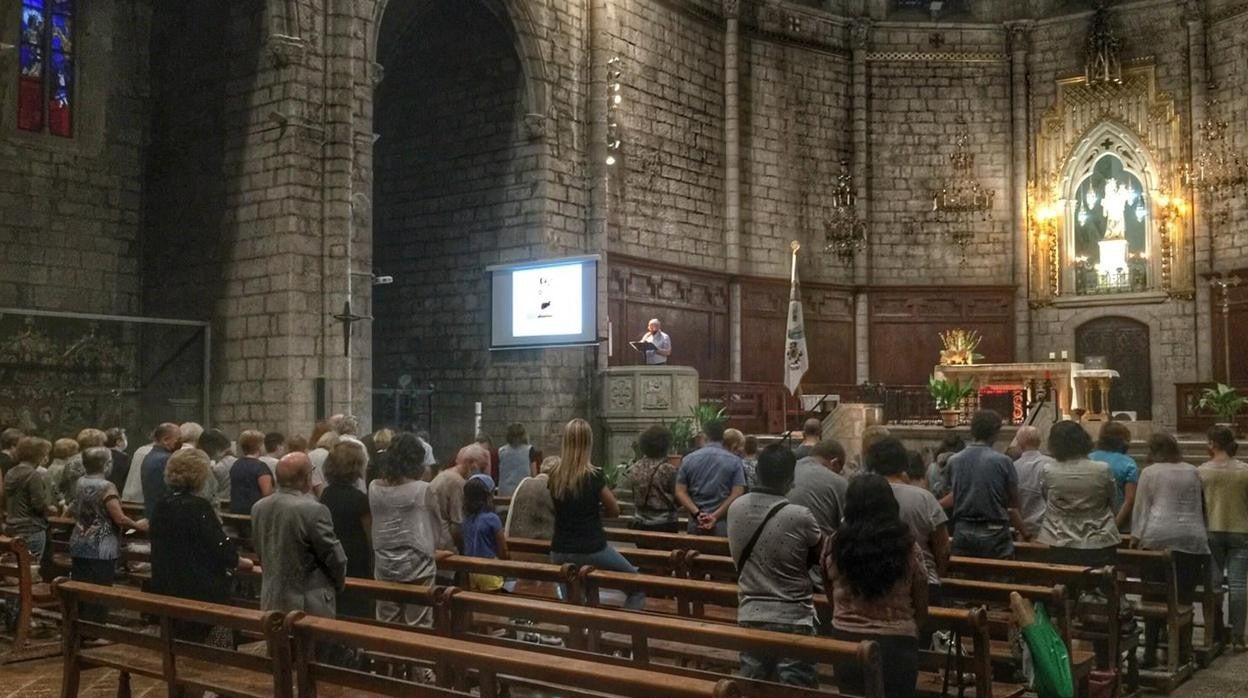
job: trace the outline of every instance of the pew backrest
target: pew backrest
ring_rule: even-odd
[[[162,676],[172,695],[184,685],[178,671],[179,659],[194,659],[227,669],[231,668],[272,676],[268,693],[284,698],[291,696],[291,668],[289,650],[280,613],[259,611],[147,593],[128,588],[108,587],[62,579],[55,582],[54,589],[62,607],[64,646],[66,673],[75,684],[84,654],[82,643],[84,635],[109,641],[115,645],[132,647],[160,654]],[[265,640],[267,656],[184,641],[177,637],[177,627],[187,622],[226,628]],[[101,605],[113,610],[125,610],[158,618],[158,635],[152,635],[137,629],[85,620],[80,613],[83,604]],[[207,690],[214,688],[210,682],[195,687]]]
[[[506,683],[558,688],[558,692],[567,695],[601,694],[645,698],[660,695],[676,698],[727,698],[738,693],[735,684],[731,679],[713,680],[677,676],[631,667],[615,667],[609,672],[591,659],[564,658],[556,663],[550,657],[532,650],[493,646],[484,651],[482,645],[468,640],[309,616],[296,612],[287,616],[285,626],[293,642],[295,670],[300,698],[315,698],[319,684],[328,684],[385,695],[400,696],[413,695],[415,688],[412,683],[391,677],[342,669],[320,661],[315,650],[318,644],[335,643],[360,648],[366,652],[396,657],[418,657],[442,667],[474,672],[481,698],[502,696]],[[457,688],[444,670],[436,676],[442,695],[472,695]]]

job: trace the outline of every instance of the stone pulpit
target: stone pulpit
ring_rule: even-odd
[[[682,366],[643,365],[610,367],[600,371],[602,389],[600,411],[604,429],[606,463],[618,463],[633,460],[633,444],[641,432],[655,424],[669,425],[673,420],[691,416],[691,409],[699,403],[699,378],[695,368]]]

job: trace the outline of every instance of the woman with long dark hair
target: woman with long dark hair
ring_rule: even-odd
[[[827,594],[833,605],[832,636],[847,641],[875,640],[881,647],[883,664],[889,668],[884,677],[885,694],[891,698],[908,698],[914,694],[918,670],[918,632],[926,617],[928,597],[926,568],[921,550],[914,540],[909,526],[900,519],[899,507],[891,486],[885,478],[873,473],[866,473],[850,479],[843,522],[834,535],[828,538],[821,556]],[[836,662],[833,669],[842,693],[861,694],[864,690],[862,670],[856,662]]]

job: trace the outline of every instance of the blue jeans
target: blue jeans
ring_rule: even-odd
[[[1230,624],[1233,642],[1243,643],[1245,635],[1245,616],[1248,611],[1248,534],[1221,532],[1209,532],[1209,542],[1214,561],[1214,583],[1220,586],[1225,578],[1229,591],[1229,602]]]
[[[630,563],[614,548],[609,544],[602,549],[594,553],[568,553],[550,552],[550,559],[556,564],[573,564],[579,566],[591,566],[599,570],[622,572],[637,574],[639,570]],[[641,610],[645,604],[645,593],[640,591],[628,592],[625,607],[632,610]]]
[[[884,694],[888,698],[910,698],[915,695],[918,672],[919,644],[916,637],[859,633],[852,633],[833,628],[832,635],[834,639],[851,642],[874,641],[879,644],[883,668]],[[865,680],[861,664],[854,660],[832,662],[839,692],[855,695],[862,695],[865,689]]]
[[[815,667],[811,662],[788,657],[778,657],[741,651],[740,656],[740,675],[745,678],[754,680],[778,682],[782,684],[814,688],[818,689],[819,683]],[[815,635],[814,626],[807,626],[762,622],[740,621],[739,625],[746,628],[780,632],[798,635]]]
[[[41,561],[47,541],[47,532],[44,530],[39,532],[19,534],[16,536],[22,539],[26,544],[32,560],[37,564]]]
[[[1002,559],[1012,559],[1015,554],[1009,524],[988,524],[976,522],[956,522],[952,544],[952,551],[954,555],[979,558]]]

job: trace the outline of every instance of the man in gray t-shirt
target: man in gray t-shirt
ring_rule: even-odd
[[[809,456],[799,459],[796,464],[793,484],[787,495],[790,501],[808,508],[815,517],[823,533],[831,534],[839,527],[843,512],[848,481],[834,469],[844,463],[845,451],[837,441],[829,439],[820,442],[813,447]]]
[[[759,486],[730,504],[728,520],[729,549],[739,571],[738,592],[738,624],[744,627],[813,636],[815,630],[814,590],[809,570],[816,564],[823,536],[813,514],[805,507],[788,502],[782,493],[788,491],[793,479],[795,460],[790,450],[775,443],[760,453],[756,472]],[[742,677],[817,688],[818,680],[814,665],[808,661],[742,651],[740,655]]]

